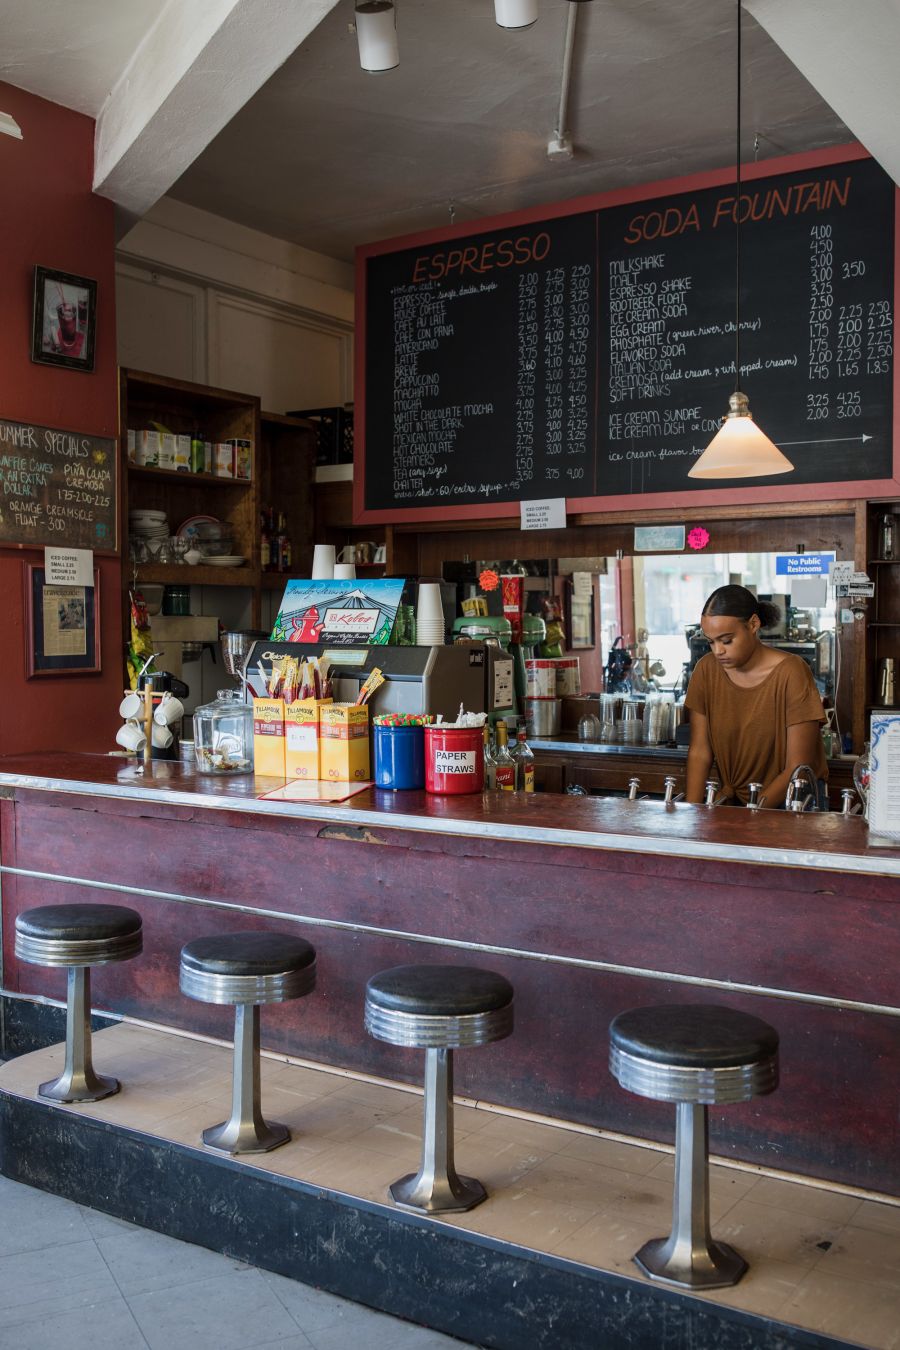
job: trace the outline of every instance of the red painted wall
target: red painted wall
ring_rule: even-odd
[[[22,142],[0,134],[0,416],[98,435],[117,435],[117,383],[114,288],[113,205],[91,193],[94,123],[86,117],[0,82],[0,109],[11,114],[23,130]],[[99,559],[102,632],[102,673],[91,676],[67,675],[25,681],[23,562],[43,562],[42,552],[0,548],[0,754],[64,747],[103,751],[113,746],[122,680],[121,569],[117,559]],[[30,361],[33,272],[35,263],[96,279],[98,286],[96,361],[94,373],[86,373],[35,364]]]

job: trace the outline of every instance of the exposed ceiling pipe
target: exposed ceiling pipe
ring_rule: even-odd
[[[565,36],[561,78],[560,97],[555,131],[548,143],[547,154],[550,159],[567,160],[573,158],[574,148],[568,126],[568,109],[570,93],[571,75],[579,7],[578,0],[569,0]]]

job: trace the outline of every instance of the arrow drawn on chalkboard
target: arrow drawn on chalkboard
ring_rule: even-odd
[[[809,440],[800,440],[792,442],[786,442],[780,441],[778,445],[791,446],[809,444],[813,444],[817,445],[824,444],[854,442],[860,442],[865,443],[875,438],[871,435],[867,434],[863,434],[859,436],[839,438],[816,438]]]

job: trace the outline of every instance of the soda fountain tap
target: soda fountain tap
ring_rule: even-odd
[[[855,801],[856,795],[855,791],[851,788],[842,788],[841,793],[842,804],[841,807],[841,814],[846,815],[856,815],[861,814],[862,809],[862,805],[859,801]]]
[[[628,785],[628,801],[637,801],[640,786],[640,781],[638,777],[630,777]]]
[[[715,806],[718,792],[720,784],[715,780],[711,779],[706,781],[705,786],[705,799],[704,804],[707,806]]]
[[[787,790],[785,798],[785,809],[796,812],[814,811],[818,810],[818,781],[814,770],[807,764],[801,764],[794,768]]]
[[[666,776],[664,779],[664,804],[667,806],[671,805],[676,801],[683,800],[683,792],[675,796],[674,791],[677,781],[674,776]]]
[[[762,784],[756,782],[752,782],[748,784],[749,799],[747,803],[747,808],[757,810],[762,808],[766,799],[764,796],[760,796]]]

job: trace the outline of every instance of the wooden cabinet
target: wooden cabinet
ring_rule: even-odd
[[[127,533],[130,509],[141,507],[165,511],[172,535],[191,516],[208,515],[228,524],[233,551],[247,560],[240,567],[159,562],[127,563],[123,574],[126,588],[136,582],[243,588],[252,591],[252,624],[260,623],[262,589],[283,587],[287,574],[263,573],[260,564],[260,513],[265,504],[284,514],[293,550],[292,575],[308,575],[312,548],[315,431],[312,425],[300,419],[262,412],[257,396],[193,384],[124,368],[120,375],[120,423],[122,478],[122,517],[126,534],[125,557],[129,557]],[[247,480],[140,466],[128,461],[127,430],[148,428],[155,422],[176,434],[185,434],[215,443],[237,438],[251,441],[251,478]]]

